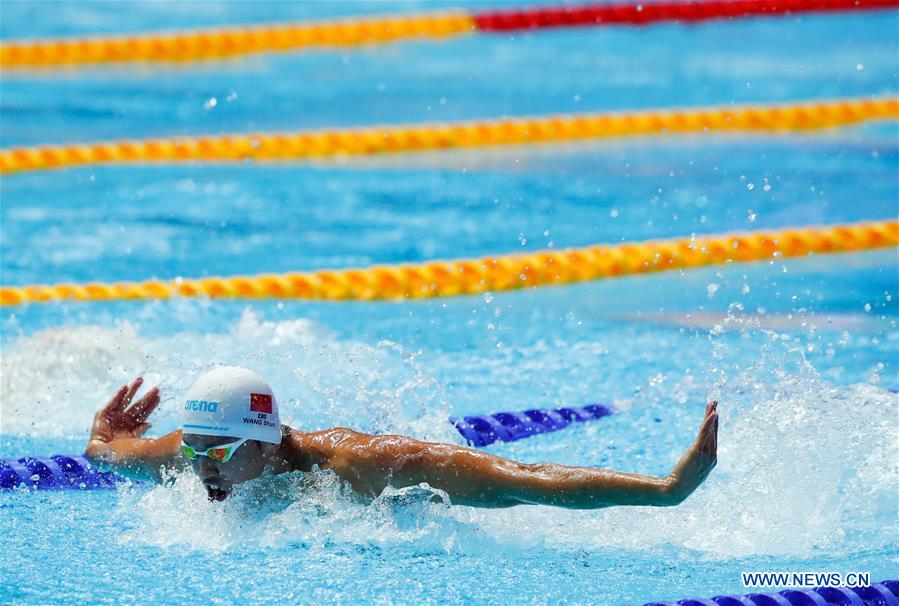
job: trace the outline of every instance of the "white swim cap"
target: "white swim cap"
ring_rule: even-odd
[[[262,377],[252,371],[238,367],[221,367],[202,375],[188,391],[182,411],[184,433],[211,436],[227,436],[257,440],[277,444],[281,443],[281,430],[276,399],[271,388]]]

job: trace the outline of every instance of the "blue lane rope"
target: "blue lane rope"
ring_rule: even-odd
[[[710,598],[686,599],[668,602],[650,602],[643,606],[851,606],[899,606],[899,580],[885,580],[866,587],[823,587],[801,590],[797,589],[783,590],[776,593],[761,593],[733,596],[717,596]]]
[[[77,455],[54,455],[50,457],[25,457],[18,459],[0,459],[0,490],[10,490],[22,486],[35,490],[62,489],[90,490],[115,488],[117,483],[124,482],[125,478],[113,472],[99,470],[85,457]]]
[[[519,412],[504,412],[479,416],[467,416],[459,418],[450,418],[450,421],[471,446],[483,447],[496,442],[511,442],[538,434],[552,432],[566,428],[574,422],[588,422],[613,414],[614,409],[609,406],[601,404],[589,404],[583,407],[568,407],[556,409],[532,409]]]
[[[519,412],[501,412],[490,415],[470,416],[449,420],[470,445],[481,447],[497,442],[508,442],[562,429],[574,422],[587,422],[613,414],[613,408],[604,405],[590,404],[583,407],[569,407],[557,409],[532,409]],[[54,455],[50,457],[25,457],[17,459],[0,459],[0,491],[11,490],[21,487],[34,490],[71,489],[89,490],[100,489],[114,489],[118,483],[128,481],[124,477],[111,471],[101,471],[85,457],[78,455]]]

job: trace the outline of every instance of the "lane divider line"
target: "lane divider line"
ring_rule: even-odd
[[[154,279],[141,282],[0,286],[0,305],[9,306],[34,302],[142,300],[178,297],[241,298],[266,298],[345,301],[404,300],[465,295],[569,284],[631,275],[734,263],[741,263],[894,247],[899,245],[899,219],[878,222],[808,227],[594,246],[564,250],[549,250],[467,259],[278,274],[163,280]]]
[[[876,120],[899,120],[899,95],[876,98],[828,99],[789,103],[592,113],[493,119],[455,123],[358,127],[305,131],[196,136],[17,147],[0,150],[0,174],[99,164],[266,161],[336,158],[393,153],[579,141],[628,136],[737,131],[748,132],[814,131]]]

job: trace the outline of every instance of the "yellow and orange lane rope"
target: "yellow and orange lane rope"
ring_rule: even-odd
[[[707,20],[842,11],[859,11],[897,8],[898,0],[667,0],[650,2],[632,1],[595,3],[473,12],[464,10],[421,14],[347,18],[331,21],[288,23],[169,32],[157,32],[0,43],[0,68],[9,69],[123,62],[169,62],[211,59],[262,52],[273,52],[326,47],[346,47],[377,44],[416,38],[441,38],[475,32],[502,33],[550,28],[621,25],[640,26],[663,22],[697,23]]]
[[[899,245],[899,220],[809,227],[597,246],[564,250],[553,250],[469,259],[294,273],[109,283],[0,286],[0,306],[68,300],[94,301],[165,299],[173,297],[268,298],[342,301],[357,300],[399,300],[454,296],[568,284],[622,276],[731,263],[739,263],[893,247]]]
[[[470,32],[473,28],[472,17],[466,12],[342,19],[329,22],[289,23],[191,31],[14,42],[0,44],[0,68],[26,68],[122,62],[175,62],[212,59],[262,52],[274,52],[319,47],[348,47],[391,42],[400,39],[445,37]]]
[[[721,131],[795,131],[824,129],[874,120],[899,120],[899,97],[887,96],[882,98],[819,100],[809,102],[683,109],[655,109],[639,111],[510,118],[456,123],[363,127],[328,130],[167,138],[11,148],[0,150],[0,175],[83,165],[152,162],[226,161],[263,160],[274,161],[333,158],[391,153],[509,145],[575,141],[635,135]]]

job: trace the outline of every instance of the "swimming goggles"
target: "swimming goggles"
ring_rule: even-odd
[[[194,460],[199,456],[206,456],[214,461],[222,463],[228,462],[239,447],[249,439],[243,438],[231,443],[221,445],[210,448],[204,451],[198,451],[182,441],[181,448],[182,452],[189,460]]]

